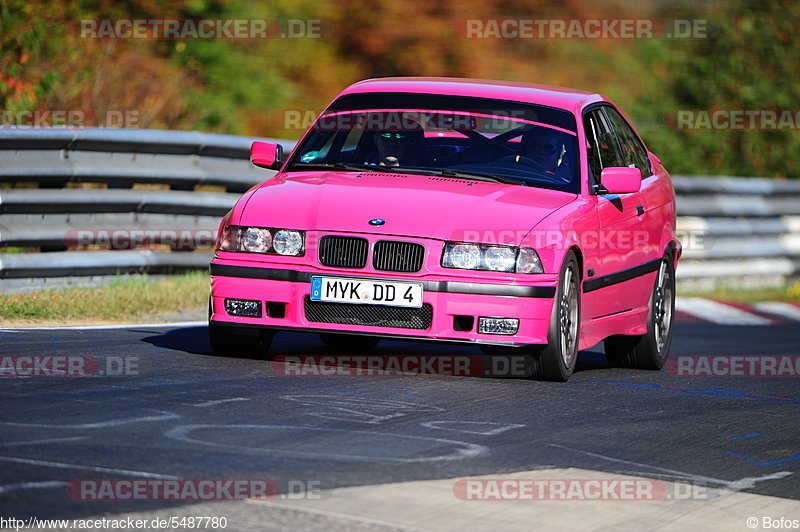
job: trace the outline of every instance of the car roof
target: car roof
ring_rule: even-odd
[[[344,90],[340,95],[373,92],[402,92],[467,96],[516,101],[541,105],[568,110],[577,114],[586,106],[595,102],[608,100],[600,94],[574,89],[544,85],[505,81],[458,78],[434,77],[394,77],[392,78],[376,78],[357,82]]]

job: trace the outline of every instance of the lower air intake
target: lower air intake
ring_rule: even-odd
[[[304,303],[306,319],[311,322],[381,327],[398,328],[422,330],[429,329],[431,325],[433,312],[431,304],[425,304],[420,308],[410,308],[363,304],[353,304],[312,301],[307,297]]]

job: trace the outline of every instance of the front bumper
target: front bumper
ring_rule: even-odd
[[[211,265],[211,288],[210,321],[220,324],[290,330],[371,335],[401,339],[508,345],[546,344],[556,287],[556,281],[548,276],[534,284],[505,284],[478,282],[428,275],[423,278],[359,273],[323,271],[295,266],[290,267],[273,265],[255,266],[251,263],[215,258]],[[308,314],[306,306],[311,287],[311,278],[315,275],[341,277],[423,282],[423,303],[431,307],[432,313],[429,326],[423,329],[414,329],[402,327],[321,322]],[[519,318],[519,330],[514,335],[478,334],[478,317]],[[225,298],[256,300],[264,303],[261,318],[229,315],[226,311]],[[465,331],[470,321],[464,317],[472,317],[472,328]]]

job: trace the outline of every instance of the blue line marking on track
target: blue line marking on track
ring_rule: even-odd
[[[756,436],[760,436],[760,433],[751,433],[744,435],[735,437],[731,437],[728,439],[733,440],[739,440]]]
[[[783,459],[766,462],[760,462],[738,454],[729,451],[725,454],[736,457],[759,466],[766,466],[778,464],[794,461],[800,458],[800,454],[796,455],[792,457]],[[800,465],[800,464],[791,464],[794,465]]]

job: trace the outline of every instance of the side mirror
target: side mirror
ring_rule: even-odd
[[[253,141],[250,150],[250,160],[253,165],[265,168],[275,170],[279,169],[283,162],[283,150],[280,144],[257,141]]]
[[[626,167],[607,167],[602,170],[601,175],[601,185],[608,193],[617,194],[621,194],[634,193],[639,191],[641,187],[642,174],[638,168]]]

